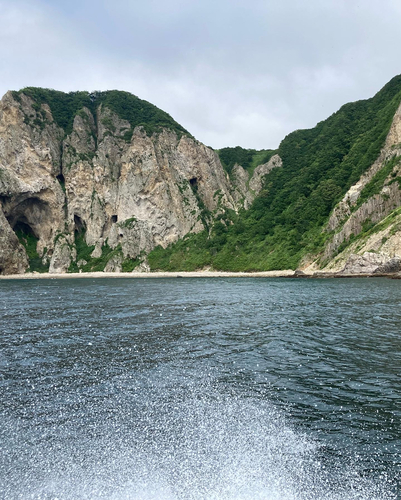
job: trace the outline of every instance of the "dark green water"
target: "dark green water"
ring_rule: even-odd
[[[341,280],[217,279],[85,279],[0,281],[0,499],[71,500],[262,500],[383,500],[400,498],[401,434],[401,281],[376,279]]]

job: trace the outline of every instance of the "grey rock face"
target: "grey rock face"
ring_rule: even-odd
[[[50,263],[49,270],[50,273],[63,273],[67,272],[70,265],[72,261],[76,260],[76,253],[71,236],[66,236],[62,235],[58,239],[55,244],[54,249]]]
[[[4,241],[0,248],[0,272],[4,274],[11,272],[23,272],[28,266],[28,261],[24,247],[19,242],[15,235],[14,230],[24,227],[38,239],[37,249],[39,256],[44,256],[54,248],[54,237],[64,229],[64,194],[57,179],[60,172],[62,130],[52,121],[49,109],[45,106],[41,107],[42,114],[32,106],[32,100],[22,94],[20,102],[15,101],[11,92],[8,92],[0,103],[0,163],[1,237]],[[48,120],[44,126],[33,126],[34,119],[42,125],[44,115]]]
[[[282,167],[282,161],[279,155],[275,154],[267,163],[257,166],[250,181],[249,186],[255,197],[262,190],[264,177],[274,169],[278,167]]]
[[[397,272],[401,271],[401,259],[397,257],[394,257],[378,267],[374,272],[374,273],[381,274],[398,273]]]
[[[1,209],[0,212],[0,274],[19,274],[24,272],[28,267],[28,260],[24,248],[20,244],[17,237],[10,226]]]
[[[354,254],[350,256],[346,264],[341,273],[346,274],[370,274],[375,273],[378,269],[386,264],[388,259],[385,255],[368,252],[366,252],[362,255]]]
[[[255,198],[261,191],[263,187],[263,183],[265,176],[271,172],[275,168],[282,167],[282,161],[279,155],[276,154],[266,163],[256,167],[250,179],[249,173],[241,166],[237,164],[233,167],[232,175],[233,191],[233,195],[236,202],[243,205],[244,209],[248,209]]]
[[[149,137],[142,127],[135,127],[131,138],[125,133],[131,126],[102,104],[97,108],[96,117],[85,107],[75,116],[71,133],[67,135],[54,121],[50,108],[44,104],[40,106],[23,93],[17,98],[9,91],[0,102],[0,274],[23,273],[29,266],[26,250],[14,234],[20,229],[30,234],[37,241],[36,250],[43,262],[49,262],[49,273],[66,272],[77,257],[76,236],[84,234],[86,244],[93,247],[92,258],[100,258],[105,247],[117,250],[105,268],[112,271],[120,271],[123,259],[144,256],[157,245],[165,247],[189,233],[202,231],[211,219],[226,208],[237,210],[245,198],[248,207],[261,186],[261,179],[272,167],[281,165],[279,157],[273,157],[268,164],[257,167],[251,180],[247,174],[242,176],[240,193],[234,189],[215,152],[187,135],[178,136],[174,131],[165,128]]]

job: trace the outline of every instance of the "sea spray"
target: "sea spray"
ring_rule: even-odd
[[[396,500],[401,445],[400,424],[399,333],[401,292],[396,282],[351,280],[293,282],[285,280],[181,280],[65,280],[0,283],[0,498],[18,500]]]
[[[82,406],[77,405],[75,415],[47,426],[34,421],[2,420],[3,443],[14,459],[9,464],[4,491],[7,499],[57,500],[276,500],[383,500],[393,498],[385,481],[374,483],[357,472],[357,464],[348,463],[346,468],[338,450],[322,449],[322,444],[294,430],[288,423],[284,414],[270,403],[245,394],[225,393],[225,387],[213,381],[216,377],[206,374],[202,383],[183,383],[184,373],[171,374],[155,371],[132,378],[121,376],[110,379],[102,388],[100,402],[93,398]],[[341,463],[340,467],[324,458],[328,452]],[[26,450],[27,443],[35,444],[34,448]]]

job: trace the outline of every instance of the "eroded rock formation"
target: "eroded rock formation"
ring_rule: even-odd
[[[278,157],[256,169],[253,177],[242,184],[240,196],[223,169],[216,153],[188,135],[164,128],[150,135],[140,125],[130,131],[131,125],[101,103],[94,112],[83,106],[75,116],[70,134],[56,124],[49,105],[39,104],[26,94],[7,92],[0,103],[0,274],[25,272],[32,258],[40,259],[44,267],[48,267],[50,272],[67,272],[73,264],[76,270],[88,264],[84,258],[76,262],[78,241],[90,248],[90,259],[106,259],[101,264],[111,271],[120,271],[127,260],[143,257],[157,245],[166,246],[189,233],[203,230],[214,215],[227,208],[237,210],[245,198],[248,204],[261,188],[261,175],[281,163]]]

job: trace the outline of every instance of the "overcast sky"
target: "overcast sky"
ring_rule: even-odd
[[[176,0],[0,0],[0,92],[32,85],[67,91],[119,89],[129,91],[165,110],[202,142],[215,148],[240,145],[247,148],[276,148],[285,135],[296,129],[312,127],[347,102],[371,97],[390,79],[401,72],[401,0]]]

